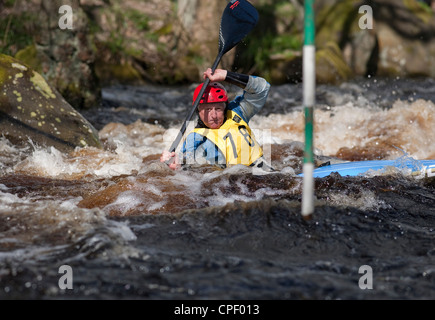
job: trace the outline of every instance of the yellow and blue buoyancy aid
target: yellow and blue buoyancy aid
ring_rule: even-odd
[[[226,119],[227,119],[219,129],[200,128],[196,128],[192,131],[206,138],[214,144],[224,156],[227,167],[228,166],[239,164],[250,166],[263,155],[263,150],[253,135],[251,130],[247,123],[235,112],[231,110],[227,110],[226,115]]]

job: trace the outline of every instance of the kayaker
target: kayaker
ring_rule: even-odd
[[[163,151],[159,161],[165,162],[173,158],[169,166],[172,170],[179,169],[181,165],[204,164],[212,164],[224,167],[239,164],[254,167],[260,167],[266,170],[271,170],[263,158],[263,150],[255,138],[248,124],[251,118],[260,111],[266,102],[270,87],[269,83],[261,77],[252,76],[233,72],[222,69],[216,69],[214,74],[209,67],[203,74],[204,78],[208,77],[210,81],[197,107],[198,121],[194,130],[187,135],[182,147],[182,155],[178,155],[174,152]],[[233,101],[229,101],[226,88],[219,82],[223,81],[238,86],[244,90],[242,95],[236,97]],[[201,83],[195,90],[193,96],[194,103],[202,87]]]

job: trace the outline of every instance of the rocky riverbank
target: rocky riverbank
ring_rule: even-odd
[[[116,83],[129,84],[142,84],[146,83],[172,85],[185,84],[201,80],[201,72],[213,62],[217,52],[220,17],[226,4],[226,1],[172,0],[149,0],[145,1],[125,0],[9,0],[0,2],[0,52],[12,56],[29,65],[38,72],[75,108],[89,108],[99,103],[101,87]],[[358,76],[392,76],[396,77],[435,76],[435,15],[430,6],[423,1],[409,0],[394,1],[390,0],[355,1],[320,0],[315,3],[316,20],[317,78],[319,83],[336,83]],[[301,81],[301,50],[303,42],[303,1],[252,0],[260,15],[259,24],[241,44],[224,56],[221,66],[242,72],[258,74],[266,78],[273,84]],[[60,29],[59,20],[66,17],[58,9],[63,5],[69,5],[72,10],[72,29]]]

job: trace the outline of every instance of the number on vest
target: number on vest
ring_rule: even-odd
[[[228,137],[229,138],[232,145],[233,154],[235,159],[238,157],[237,150],[232,136],[230,132],[228,132],[223,138],[225,141]]]
[[[248,144],[251,147],[255,146],[255,142],[254,141],[249,134],[245,126],[243,125],[242,125],[238,127],[238,129],[240,133]],[[237,149],[233,138],[230,131],[222,138],[225,140],[228,138],[229,138],[232,146],[233,154],[234,158],[236,159],[238,158]]]
[[[251,147],[255,146],[255,143],[250,136],[245,126],[243,125],[242,125],[238,127],[239,131],[245,139],[245,140],[249,145]]]

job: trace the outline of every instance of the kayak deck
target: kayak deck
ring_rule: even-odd
[[[374,172],[381,170],[385,173],[388,168],[395,168],[414,176],[429,176],[427,177],[435,176],[435,160],[410,160],[404,161],[400,159],[395,160],[372,160],[337,163],[323,166],[316,168],[313,172],[313,176],[317,178],[325,177],[334,172],[336,172],[342,176],[360,176],[373,171]],[[303,176],[302,172],[299,176]]]

